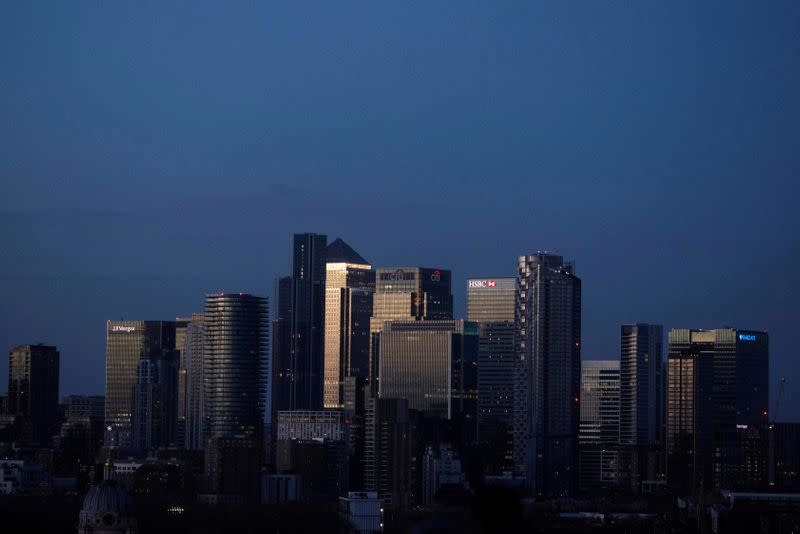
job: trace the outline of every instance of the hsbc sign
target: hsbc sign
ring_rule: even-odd
[[[468,288],[496,288],[496,281],[492,280],[468,280]]]

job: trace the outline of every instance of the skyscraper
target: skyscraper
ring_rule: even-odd
[[[162,412],[167,427],[174,429],[176,422],[172,418],[177,418],[177,353],[175,349],[175,321],[107,321],[106,364],[106,384],[105,423],[107,428],[106,445],[113,445],[125,448],[133,446],[132,430],[134,403],[134,388],[139,360],[163,361],[164,370],[170,369],[170,373],[164,373],[165,394],[172,392],[168,397],[171,406],[165,406]],[[174,369],[176,376],[170,376]]]
[[[741,486],[756,483],[741,479],[749,474],[741,469],[753,447],[749,442],[755,430],[766,429],[768,412],[768,334],[764,332],[724,328],[713,330],[672,329],[669,334],[667,414],[667,472],[670,485],[687,493],[701,489]],[[751,431],[746,433],[738,432],[745,429]]]
[[[291,397],[294,374],[291,356],[292,322],[292,288],[293,282],[292,277],[286,276],[275,280],[275,298],[277,302],[275,316],[272,322],[272,383],[270,416],[274,417],[276,411],[292,409]]]
[[[260,442],[263,430],[267,366],[266,355],[268,340],[268,299],[238,292],[238,294],[215,294],[206,296],[204,320],[205,330],[204,353],[204,414],[206,421],[204,432],[205,438],[216,437],[251,437]]]
[[[419,498],[418,490],[421,473],[421,467],[416,459],[421,456],[419,413],[409,409],[407,399],[390,399],[371,397],[367,398],[364,464],[364,483],[366,491],[376,491],[388,510],[401,510],[417,503]]]
[[[378,359],[380,334],[384,321],[392,320],[407,321],[434,320],[449,320],[453,318],[453,302],[451,288],[451,274],[449,270],[433,268],[410,267],[412,268],[377,268],[375,293],[373,300],[373,312],[370,322],[370,355],[368,379],[370,394],[377,395]]]
[[[144,450],[155,448],[159,445],[158,435],[159,431],[158,424],[160,418],[158,396],[158,372],[154,361],[143,359],[138,362],[136,373],[136,380],[134,386],[134,396],[132,434],[132,443],[134,448]]]
[[[203,431],[204,417],[204,370],[205,316],[201,314],[193,314],[186,327],[185,340],[183,347],[182,357],[185,363],[185,406],[185,418],[186,416],[184,447],[191,450],[203,449],[204,445]]]
[[[622,476],[637,493],[643,480],[653,480],[662,477],[664,473],[663,448],[663,435],[665,427],[665,396],[666,368],[664,364],[663,327],[658,325],[638,323],[621,326],[620,381],[620,426],[619,441],[622,448]]]
[[[178,356],[177,389],[177,414],[175,443],[178,448],[186,448],[186,429],[188,405],[188,362],[185,349],[187,328],[191,318],[176,318],[176,338],[175,345]]]
[[[337,239],[328,246],[327,253],[325,297],[324,376],[324,408],[342,408],[344,403],[344,393],[343,389],[345,378],[352,377],[363,380],[367,377],[369,349],[369,323],[372,312],[372,303],[375,284],[375,274],[368,262],[341,239]]]
[[[292,376],[289,385],[289,409],[321,409],[323,404],[324,344],[324,325],[327,236],[318,234],[294,234],[293,255],[291,336],[289,351],[289,362]]]
[[[582,362],[581,373],[580,424],[579,432],[580,484],[582,491],[602,487],[615,487],[619,481],[619,451],[618,447],[620,424],[620,360],[591,360]]]
[[[478,375],[478,437],[485,451],[486,473],[496,475],[513,471],[513,444],[512,435],[513,413],[513,396],[517,356],[515,342],[516,278],[511,278],[469,279],[467,283],[467,300],[468,320],[479,324]]]
[[[9,353],[9,364],[7,410],[8,414],[21,416],[22,426],[21,441],[38,443],[45,446],[54,433],[58,410],[58,399],[60,355],[55,346],[38,345],[15,345]]]
[[[525,476],[529,487],[536,496],[564,496],[573,494],[577,484],[579,402],[580,404],[581,280],[574,275],[572,264],[563,262],[563,257],[546,253],[518,257],[518,294],[516,315],[518,342],[518,373],[514,404],[514,456],[517,470]]]
[[[477,414],[477,377],[478,335],[477,324],[458,320],[433,320],[429,321],[385,321],[381,332],[379,366],[379,397],[384,398],[402,398],[408,400],[410,409],[417,410],[428,416],[435,416],[445,420],[461,416],[475,429]]]

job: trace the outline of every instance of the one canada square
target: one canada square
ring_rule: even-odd
[[[575,276],[573,264],[564,262],[561,256],[545,253],[518,257],[518,292],[516,317],[518,338],[518,372],[514,403],[514,458],[517,471],[525,476],[530,491],[537,497],[553,497],[574,495],[577,485],[578,471],[578,434],[580,411],[581,280]]]

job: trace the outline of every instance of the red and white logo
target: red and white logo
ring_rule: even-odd
[[[492,280],[491,280],[487,282],[487,287],[496,287],[496,281]]]

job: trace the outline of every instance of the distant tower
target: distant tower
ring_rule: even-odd
[[[35,345],[19,345],[12,348],[9,354],[9,362],[7,411],[11,415],[20,415],[22,419],[22,441],[33,442],[46,445],[55,431],[58,407],[59,369],[60,356],[55,346]]]
[[[736,487],[751,489],[763,484],[768,475],[763,457],[766,450],[768,415],[769,383],[768,333],[764,332],[729,328],[711,330],[672,329],[669,334],[667,409],[667,476],[670,486],[688,493],[700,488],[713,489]]]
[[[373,307],[373,296],[375,285],[375,273],[368,262],[341,239],[337,239],[328,246],[327,252],[325,301],[324,374],[324,408],[342,408],[344,404],[344,380],[349,377],[365,380],[368,372],[369,340],[369,323]]]
[[[661,325],[638,323],[621,326],[620,353],[620,424],[619,441],[621,448],[621,475],[636,493],[640,490],[642,481],[662,478],[665,471],[663,455],[663,436],[665,428],[665,398],[666,368],[664,360],[663,329]]]
[[[378,268],[376,275],[376,287],[373,299],[373,313],[370,319],[370,356],[368,381],[370,395],[377,395],[378,361],[380,334],[384,321],[394,320],[405,321],[453,320],[453,300],[451,288],[451,272],[446,269],[414,267],[401,268]]]
[[[580,450],[580,488],[584,490],[600,488],[614,488],[619,482],[619,454],[618,447],[620,424],[620,362],[616,360],[591,360],[582,362],[579,444]]]
[[[514,436],[514,454],[517,470],[525,475],[529,487],[537,497],[574,496],[577,484],[579,406],[580,402],[581,280],[575,276],[572,264],[564,262],[563,257],[546,253],[519,257],[517,310],[518,356],[519,375],[515,391]]]
[[[267,365],[266,354],[268,343],[268,302],[266,298],[245,294],[216,294],[207,296],[205,305],[204,380],[205,388],[204,393],[206,426],[204,430],[205,438],[216,437],[249,437],[261,440],[264,415]]]
[[[477,322],[479,327],[478,380],[478,439],[487,452],[486,459],[487,474],[498,475],[513,471],[513,443],[512,439],[513,417],[513,395],[517,368],[515,312],[517,290],[515,278],[480,278],[467,280],[467,300],[468,320]]]
[[[186,418],[184,447],[193,450],[202,449],[204,445],[203,433],[204,409],[204,370],[205,318],[204,314],[193,314],[186,328],[184,349],[182,355],[185,362],[186,400],[185,414]]]
[[[145,359],[155,363],[159,370],[159,381],[163,397],[159,401],[162,405],[159,411],[161,420],[162,443],[174,443],[176,434],[177,416],[178,353],[175,348],[175,336],[176,330],[174,321],[107,321],[106,362],[106,380],[105,423],[107,428],[106,445],[127,448],[133,446],[132,431],[134,404],[134,387],[136,382],[137,370],[140,360]]]
[[[289,397],[290,409],[305,409],[315,410],[323,408],[324,340],[324,312],[326,268],[327,236],[313,233],[294,234],[293,253],[291,337],[289,350],[292,373]]]

